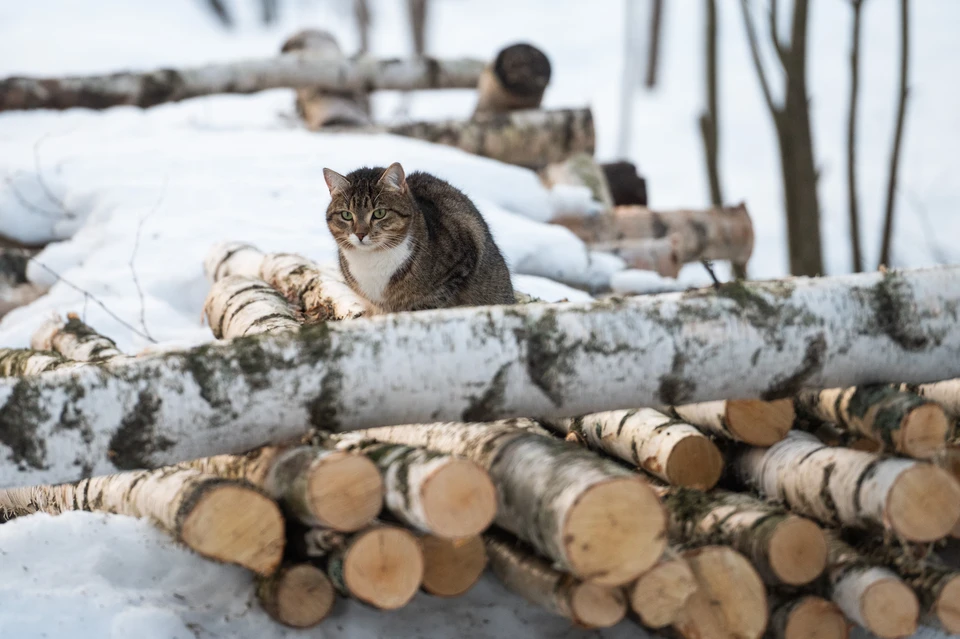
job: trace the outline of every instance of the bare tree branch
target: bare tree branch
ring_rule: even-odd
[[[896,126],[893,147],[891,155],[883,235],[880,256],[880,265],[890,266],[893,223],[898,171],[908,93],[909,17],[908,0],[900,0],[901,24],[900,88]]]
[[[862,0],[851,0],[853,11],[852,44],[850,60],[851,64],[850,96],[847,129],[847,164],[848,198],[851,249],[852,253],[852,268],[854,272],[863,272],[863,262],[860,243],[859,216],[857,192],[856,169],[856,119],[859,85],[859,66]]]
[[[749,11],[748,0],[741,0],[741,5],[742,15],[752,58],[766,103],[771,113],[775,116],[780,112],[779,107],[775,104],[761,59],[759,49],[754,23]]]
[[[781,41],[779,35],[779,5],[778,0],[771,0],[770,7],[768,12],[769,20],[770,39],[781,63],[785,64],[788,53]]]

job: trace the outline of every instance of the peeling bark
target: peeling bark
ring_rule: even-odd
[[[101,361],[123,355],[113,340],[99,334],[93,328],[82,322],[76,314],[69,313],[65,322],[60,316],[52,317],[35,332],[31,339],[31,347],[36,350],[57,352],[65,358],[70,360],[87,362],[92,361]]]
[[[295,308],[276,290],[262,280],[238,275],[233,275],[216,281],[209,291],[204,307],[204,313],[216,339],[229,339],[240,337],[298,330],[300,326]]]

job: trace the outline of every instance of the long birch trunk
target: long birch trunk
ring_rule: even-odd
[[[271,574],[280,563],[284,548],[284,523],[280,510],[274,502],[248,484],[223,479],[190,469],[163,468],[151,471],[135,471],[86,479],[73,484],[6,489],[0,492],[0,514],[10,517],[42,512],[54,515],[69,511],[87,511],[112,513],[147,519],[202,556],[222,562],[238,564],[260,574]]]
[[[653,409],[646,408],[596,413],[570,419],[547,420],[549,424],[563,435],[574,434],[591,449],[601,451],[633,464],[670,484],[708,490],[717,484],[723,469],[723,458],[715,444],[694,427],[669,417]]]
[[[256,591],[259,602],[270,617],[279,623],[294,628],[309,628],[318,624],[329,615],[335,602],[335,591],[329,578],[318,568],[308,563],[282,565],[274,574],[258,579]]]
[[[343,532],[353,532],[370,525],[381,511],[384,501],[384,483],[378,468],[365,457],[344,452],[320,450],[305,446],[291,448],[277,447],[264,447],[243,455],[221,455],[184,462],[181,466],[229,479],[242,479],[256,486],[281,503],[285,511],[297,520],[311,526],[320,526]]]
[[[557,562],[558,566],[580,578],[606,585],[619,585],[630,581],[655,563],[664,550],[665,514],[654,492],[638,475],[578,447],[552,438],[527,432],[507,423],[487,424],[441,423],[387,427],[360,431],[352,436],[426,448],[471,459],[488,471],[498,493],[497,525],[529,543],[539,552]]]
[[[585,628],[607,628],[615,625],[623,619],[627,610],[627,603],[622,590],[581,580],[552,568],[550,563],[537,556],[530,548],[502,534],[489,533],[484,536],[491,569],[506,588],[550,612],[571,620],[575,625]]]
[[[76,314],[68,313],[66,322],[59,316],[52,317],[38,328],[31,338],[31,347],[37,350],[58,352],[66,359],[77,361],[100,361],[123,355],[113,340],[101,335],[85,323]]]
[[[483,539],[477,535],[456,539],[441,538],[433,535],[424,535],[419,538],[424,558],[424,572],[421,586],[422,590],[434,596],[447,597],[457,597],[463,595],[479,581],[488,563],[487,555]]]
[[[323,55],[313,55],[308,52],[184,69],[161,69],[144,72],[126,72],[100,76],[49,78],[11,77],[0,80],[0,110],[91,108],[100,109],[122,105],[145,107],[213,94],[247,94],[278,88],[317,88],[333,92],[356,91],[474,88],[484,67],[484,62],[467,59],[440,60],[427,57],[411,59],[376,59],[365,57],[349,60],[331,60]]]
[[[787,398],[768,402],[753,400],[723,400],[669,407],[664,410],[714,435],[757,446],[769,446],[783,439],[794,424],[795,416],[793,401]]]
[[[780,603],[772,608],[769,628],[772,639],[847,639],[849,635],[848,623],[843,613],[836,604],[815,595],[805,595]]]
[[[204,313],[216,339],[231,339],[239,337],[299,330],[300,325],[295,308],[276,290],[260,279],[236,275],[224,278],[214,283],[209,292],[204,307]]]
[[[749,449],[731,461],[740,480],[765,496],[782,500],[794,512],[812,517],[829,525],[841,525],[861,528],[886,527],[907,540],[922,542],[937,540],[947,535],[960,517],[960,486],[949,473],[933,465],[905,459],[884,458],[868,453],[841,448],[828,447],[808,433],[793,431],[786,439],[767,449]]]
[[[949,379],[927,384],[904,384],[899,387],[903,390],[915,393],[938,404],[955,419],[960,419],[960,379]]]
[[[947,310],[960,302],[960,266],[927,270],[765,283],[735,283],[708,290],[585,303],[512,305],[505,307],[447,309],[376,317],[360,322],[330,322],[305,329],[129,358],[0,382],[0,487],[76,480],[84,464],[95,474],[163,465],[223,453],[237,453],[303,436],[312,427],[341,431],[390,424],[445,420],[482,421],[524,415],[563,417],[608,410],[709,401],[729,397],[773,399],[793,396],[798,390],[875,383],[918,383],[960,376],[960,333]],[[399,369],[405,373],[388,383],[369,383]]]
[[[650,569],[638,577],[636,581],[627,588],[627,596],[632,610],[644,626],[655,629],[664,628],[677,622],[683,609],[697,588],[697,581],[687,561],[680,556],[680,552],[672,548],[668,548],[663,557]]]
[[[509,46],[501,50],[492,63],[486,66],[480,76],[477,88],[478,98],[474,113],[495,113],[523,109],[538,109],[551,76],[551,66],[548,58],[542,51],[531,45],[522,43]]]
[[[798,413],[835,424],[840,427],[855,432],[880,444],[882,450],[920,459],[929,459],[944,448],[953,433],[953,426],[940,406],[913,393],[898,390],[887,385],[869,385],[863,386],[803,392],[796,397]]]

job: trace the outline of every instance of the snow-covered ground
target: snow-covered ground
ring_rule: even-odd
[[[141,110],[0,113],[0,233],[27,241],[55,240],[37,261],[101,301],[110,312],[62,281],[48,295],[0,320],[0,346],[24,346],[46,313],[75,311],[131,353],[157,341],[190,344],[212,339],[199,314],[208,286],[202,275],[202,257],[213,242],[245,239],[268,251],[294,251],[322,261],[334,256],[323,218],[328,196],[321,172],[324,165],[345,172],[359,165],[401,161],[407,170],[429,170],[447,178],[474,197],[509,259],[518,289],[550,299],[585,295],[537,275],[570,278],[588,268],[607,277],[619,264],[587,255],[582,243],[563,229],[541,223],[559,204],[527,171],[416,141],[385,136],[307,134],[295,125],[290,91],[273,91],[254,96],[218,96]],[[333,617],[313,632],[290,632],[270,622],[254,603],[249,574],[201,560],[174,545],[144,522],[77,512],[57,518],[34,516],[0,525],[0,637],[385,637],[588,636],[508,595],[488,577],[465,598],[449,602],[420,595],[409,608],[385,615],[342,601]],[[74,74],[202,63],[273,54],[291,31],[306,26],[330,29],[351,52],[357,41],[347,0],[288,0],[279,24],[267,29],[253,24],[251,2],[235,0],[242,24],[236,33],[222,31],[196,0],[33,0],[0,3],[0,74]],[[598,131],[598,157],[612,160],[618,144],[618,95],[622,64],[623,0],[578,1],[433,0],[428,44],[433,54],[491,57],[501,46],[524,39],[546,50],[555,69],[546,106],[592,106]],[[953,177],[960,172],[960,95],[950,82],[960,47],[954,36],[960,17],[960,3],[912,3],[911,93],[902,166],[894,265],[911,266],[960,261],[960,184]],[[652,207],[706,206],[708,198],[696,119],[702,107],[701,2],[667,3],[660,86],[652,94],[637,89],[630,157],[648,180]],[[776,278],[787,271],[777,147],[747,54],[736,1],[721,4],[721,163],[726,199],[747,201],[758,237],[750,275]],[[831,274],[849,271],[844,154],[849,12],[845,3],[813,3],[810,70],[815,146],[820,165],[826,267]],[[868,264],[876,263],[896,88],[896,1],[876,0],[865,5],[859,154],[863,238]],[[373,51],[383,55],[404,55],[410,49],[402,1],[374,1]],[[415,95],[408,117],[435,118],[468,115],[475,99],[470,90]],[[665,285],[640,272],[615,275],[615,287]],[[392,119],[401,96],[385,93],[374,100],[378,119]],[[680,277],[685,284],[706,281],[701,266],[689,264]],[[628,622],[595,637],[644,636]],[[53,284],[53,274],[35,263],[29,277]]]

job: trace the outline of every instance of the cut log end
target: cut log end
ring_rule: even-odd
[[[791,605],[782,626],[775,629],[775,639],[846,639],[849,635],[849,624],[841,611],[835,604],[816,596],[807,596]]]
[[[364,456],[341,452],[334,452],[325,456],[311,467],[308,487],[310,510],[320,525],[344,532],[354,532],[370,524],[383,508],[384,483],[380,472],[376,465]]]
[[[630,606],[645,626],[652,628],[662,628],[675,623],[682,609],[697,588],[696,579],[686,561],[678,557],[664,559],[638,578],[628,591]]]
[[[586,628],[608,628],[617,624],[625,617],[627,610],[627,601],[622,590],[618,588],[610,588],[587,582],[579,582],[570,593],[569,602],[572,616],[575,623]]]
[[[425,592],[439,597],[456,597],[462,595],[475,585],[480,578],[487,565],[487,556],[484,542],[480,536],[473,536],[462,539],[446,539],[431,535],[426,535],[420,538],[424,559],[424,570],[422,587]]]
[[[491,524],[496,514],[497,504],[497,494],[494,485],[486,471],[472,461],[461,459],[453,459],[442,467],[424,482],[423,505],[430,531],[439,536],[451,538],[460,538],[479,534]]]
[[[826,567],[828,551],[826,538],[820,527],[810,520],[801,517],[789,516],[779,523],[771,535],[769,549],[769,558],[770,566],[776,577],[785,584],[797,586],[809,583],[821,574]]]
[[[719,480],[723,470],[723,458],[717,446],[707,437],[690,436],[683,439],[676,444],[667,463],[665,473],[667,481],[672,485],[705,490],[709,490],[715,486]]]
[[[953,634],[960,634],[960,576],[954,576],[943,586],[937,599],[934,605],[934,612],[942,627],[947,632]]]
[[[796,416],[792,398],[772,401],[748,400],[732,400],[727,402],[726,413],[727,426],[731,433],[743,442],[756,446],[770,446],[782,440],[793,426]]]
[[[332,584],[325,574],[318,568],[309,564],[298,564],[286,568],[282,568],[275,574],[262,580],[258,589],[258,596],[265,611],[277,622],[295,628],[307,628],[317,625],[330,613],[335,601],[335,592]]]
[[[666,545],[666,515],[659,500],[647,484],[640,478],[625,477],[599,483],[587,490],[569,510],[563,528],[563,537],[569,562],[576,574],[602,585],[615,586],[627,583],[652,566],[661,556]]]
[[[933,465],[920,463],[904,471],[898,476],[890,490],[887,500],[885,516],[894,531],[906,539],[915,542],[931,542],[947,536],[960,519],[960,484],[946,471]]]
[[[283,517],[277,503],[252,488],[223,481],[210,481],[189,504],[185,504],[179,536],[182,542],[203,556],[223,562],[237,564],[263,575],[273,573],[281,563],[285,542]]]
[[[899,436],[898,449],[905,455],[918,459],[928,459],[944,449],[952,428],[951,424],[944,410],[935,403],[927,403],[917,407],[908,413],[901,425]]]
[[[690,599],[690,607],[686,610],[680,625],[688,630],[682,633],[688,637],[712,636],[709,630],[698,633],[702,624],[708,628],[719,626],[725,633],[716,636],[759,639],[767,628],[769,616],[766,589],[755,569],[744,556],[728,547],[718,546],[707,546],[683,554],[697,579],[698,589]]]
[[[351,544],[343,563],[343,578],[347,589],[355,598],[383,610],[393,610],[403,607],[412,599],[421,585],[424,571],[424,557],[417,538],[411,533],[400,528],[385,526],[364,532]]]
[[[904,583],[898,579],[881,579],[870,585],[864,592],[861,602],[861,613],[866,628],[882,639],[897,639],[910,636],[916,632],[919,613],[919,602],[913,591]]]

